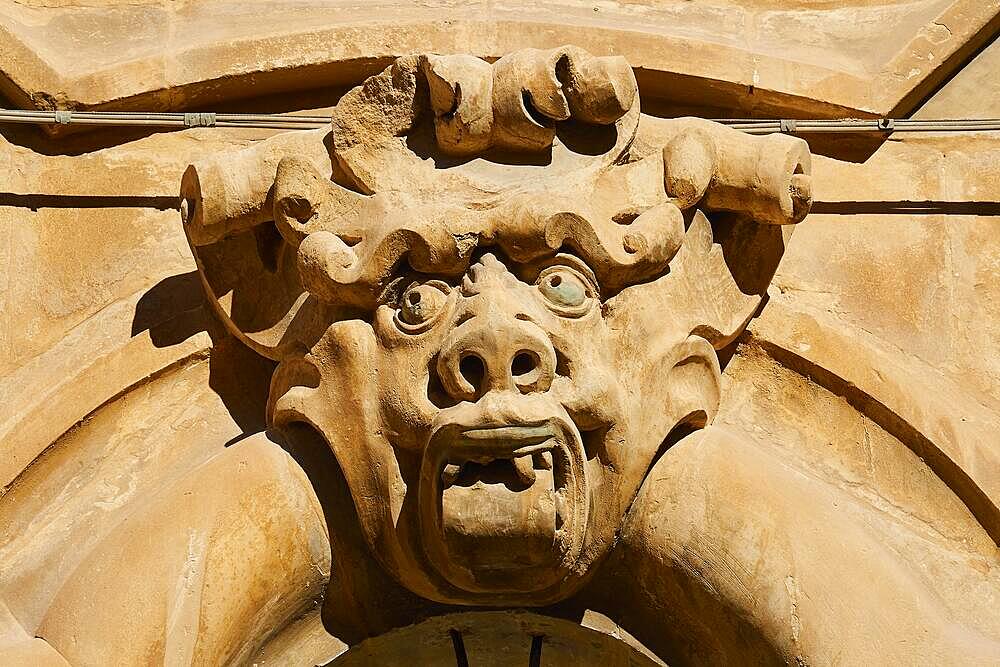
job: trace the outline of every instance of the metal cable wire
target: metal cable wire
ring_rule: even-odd
[[[206,127],[269,129],[289,130],[321,128],[329,124],[329,116],[281,114],[193,113],[169,112],[55,111],[0,109],[0,123],[25,123],[30,124],[136,126],[175,128]],[[883,119],[841,119],[835,120],[811,119],[712,119],[717,122],[751,134],[784,133],[788,134],[841,133],[950,132],[989,132],[1000,131],[1000,119]]]

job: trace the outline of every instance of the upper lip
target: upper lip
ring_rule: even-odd
[[[519,483],[525,486],[532,486],[536,479],[536,468],[552,470],[553,458],[550,452],[556,445],[557,430],[555,424],[546,421],[537,423],[494,425],[484,425],[473,427],[458,427],[448,445],[440,452],[442,471],[440,477],[446,488],[450,486],[460,478],[464,471],[470,471],[475,477],[476,469],[473,464],[488,465],[496,461],[509,461],[511,465],[510,471]]]
[[[553,440],[557,435],[557,430],[549,421],[537,424],[499,425],[464,429],[456,435],[454,446],[449,448],[447,459],[454,462],[456,458],[466,461],[486,462],[500,458],[515,458],[553,449]]]

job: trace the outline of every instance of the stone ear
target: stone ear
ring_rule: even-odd
[[[668,388],[667,420],[671,425],[686,424],[695,428],[704,427],[714,419],[719,404],[721,392],[721,372],[717,354],[713,346],[702,337],[691,335],[678,346],[672,358],[674,362],[665,375],[657,378],[657,382]]]

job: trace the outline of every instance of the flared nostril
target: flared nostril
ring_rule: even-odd
[[[483,391],[486,372],[485,362],[477,355],[473,353],[467,353],[461,357],[459,364],[459,372],[463,379],[471,386],[474,393],[478,394]]]
[[[545,332],[533,322],[525,322],[515,318],[511,320],[491,314],[489,317],[477,316],[454,329],[445,340],[434,364],[441,387],[453,400],[474,402],[491,392],[516,392],[527,394],[548,391],[555,375],[555,351]]]
[[[540,362],[538,354],[530,351],[522,351],[515,355],[511,363],[511,375],[515,380],[519,380],[528,376],[538,369]]]
[[[554,363],[554,352],[550,354],[551,348],[541,347],[537,349],[523,349],[515,354],[510,363],[510,377],[514,386],[521,393],[543,392],[548,390],[553,379]]]

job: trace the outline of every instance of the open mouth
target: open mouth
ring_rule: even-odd
[[[440,429],[425,454],[422,485],[425,527],[424,538],[428,553],[448,578],[468,590],[526,589],[544,584],[546,568],[555,576],[560,564],[574,554],[582,536],[576,528],[585,525],[586,502],[582,452],[573,428],[557,419],[537,423],[494,425],[463,428],[457,425]],[[519,582],[518,572],[526,581]]]
[[[468,487],[477,484],[503,484],[510,490],[517,491],[531,488],[538,479],[538,471],[551,471],[553,467],[553,440],[557,435],[549,424],[539,426],[513,426],[473,429],[461,432],[455,447],[448,454],[440,477],[445,490],[454,485]]]

